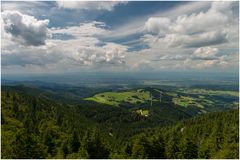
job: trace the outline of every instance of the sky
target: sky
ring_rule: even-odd
[[[200,71],[223,72],[238,72],[239,56],[239,5],[237,1],[216,1],[212,2],[206,1],[185,2],[157,1],[152,2],[122,1],[100,1],[96,2],[80,1],[49,1],[13,2],[1,1],[1,70],[3,74],[32,74],[82,72],[137,72],[186,71],[196,72]]]

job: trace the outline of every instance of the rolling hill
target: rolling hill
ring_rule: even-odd
[[[178,98],[182,96],[193,96],[193,95],[167,89],[153,88],[145,88],[107,92],[95,91],[89,98],[76,98],[74,103],[68,103],[69,94],[60,94],[52,93],[42,87],[20,86],[3,86],[1,96],[2,101],[1,106],[2,110],[1,114],[2,144],[1,142],[2,153],[1,151],[2,158],[162,158],[162,156],[168,158],[174,156],[178,158],[186,158],[185,151],[179,150],[177,155],[172,155],[168,147],[173,145],[170,138],[172,136],[179,140],[181,145],[186,146],[185,137],[190,138],[191,143],[198,146],[196,157],[208,156],[212,158],[237,157],[236,150],[237,144],[236,131],[238,122],[237,117],[237,110],[218,113],[199,114],[200,108],[189,105],[183,106],[174,103],[173,98]],[[221,100],[225,105],[229,104],[229,108],[222,108],[218,106],[215,111],[222,111],[230,109],[232,103],[236,101],[235,95],[230,94],[230,99],[225,99]],[[215,140],[216,133],[223,133],[224,140],[217,142]],[[161,136],[166,140],[161,147],[161,141],[156,141],[155,137]],[[159,151],[164,150],[162,155],[151,152],[156,149]],[[108,103],[99,103],[98,98],[104,98]],[[212,145],[218,144],[222,147],[212,150]],[[216,130],[206,127],[218,128],[223,125],[223,130]],[[195,141],[194,136],[200,137],[200,141]],[[142,134],[145,142],[142,145]],[[160,145],[152,148],[155,143]],[[150,96],[153,100],[151,105]],[[60,89],[67,91],[67,88]],[[220,99],[219,94],[216,100]],[[148,146],[150,150],[145,150]],[[94,153],[90,151],[95,149]],[[161,101],[160,98],[160,90],[161,92]],[[200,99],[204,99],[196,95]],[[188,119],[196,116],[196,118]],[[230,145],[230,149],[226,147]]]

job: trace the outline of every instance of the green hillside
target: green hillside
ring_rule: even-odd
[[[132,97],[137,99],[146,98],[151,93],[154,100],[152,106],[147,103],[132,103],[130,108],[118,107],[92,101],[79,101],[79,105],[74,105],[63,102],[57,100],[60,98],[46,98],[41,96],[42,90],[37,90],[38,94],[32,95],[21,91],[24,89],[25,91],[29,90],[36,93],[35,89],[27,87],[21,89],[13,87],[3,87],[1,95],[1,158],[94,158],[198,158],[238,158],[238,138],[238,111],[235,110],[196,116],[195,118],[188,119],[197,114],[188,114],[194,112],[194,108],[175,106],[171,99],[173,95],[169,95],[164,92],[162,96],[161,102],[157,101],[159,93],[154,89],[150,88],[136,91],[142,93],[126,94],[117,100],[126,100],[126,97]],[[139,98],[135,98],[136,94],[138,94]]]
[[[1,95],[1,105],[2,111],[1,113],[2,123],[1,127],[2,131],[2,158],[39,158],[43,157],[48,158],[57,158],[62,157],[62,146],[67,142],[68,153],[68,157],[76,157],[76,151],[71,151],[71,137],[77,135],[80,142],[88,130],[91,132],[96,130],[96,134],[101,131],[101,136],[115,145],[122,143],[123,140],[143,131],[146,128],[153,127],[157,125],[166,125],[188,117],[186,114],[177,110],[164,108],[159,108],[153,116],[147,118],[139,114],[139,113],[126,110],[119,107],[114,107],[103,104],[93,102],[76,105],[71,105],[64,103],[59,103],[56,101],[50,100],[40,96],[31,96],[27,93],[22,92],[19,88],[11,87],[3,87]],[[35,90],[25,86],[24,90],[30,89],[34,93]],[[172,113],[170,117],[165,117],[166,113]],[[31,153],[24,153],[31,149]],[[20,152],[19,149],[23,149]]]
[[[172,88],[166,89],[161,89],[157,88],[147,87],[148,88],[120,91],[104,92],[98,93],[90,97],[83,99],[85,100],[113,106],[117,107],[121,107],[133,111],[142,115],[138,110],[148,110],[150,116],[153,108],[153,111],[159,107],[167,107],[170,109],[173,107],[179,108],[176,110],[180,110],[192,116],[209,112],[224,111],[224,110],[233,109],[238,107],[238,91],[222,90],[217,90],[193,88],[189,88],[179,87],[171,89]]]
[[[131,141],[125,144],[125,148],[119,152],[114,153],[115,158],[139,158],[143,159],[146,158],[153,159],[157,158],[159,159],[163,158],[172,159],[191,159],[195,158],[208,159],[210,158],[215,159],[215,158],[220,159],[239,159],[239,114],[238,110],[232,110],[230,111],[221,112],[215,113],[211,113],[204,115],[198,116],[194,118],[181,122],[171,126],[146,130],[144,133],[134,136]]]
[[[124,103],[136,104],[143,103],[150,100],[150,93],[145,91],[141,89],[139,89],[135,91],[113,92],[105,92],[94,95],[93,97],[85,98],[85,100],[91,100],[100,103],[116,106],[119,106],[119,104]]]

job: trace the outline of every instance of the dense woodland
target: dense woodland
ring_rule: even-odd
[[[179,111],[177,112],[172,112],[172,121],[159,118],[160,116],[149,119],[123,109],[95,103],[87,103],[83,105],[77,105],[62,103],[37,96],[33,96],[11,89],[2,89],[1,102],[2,109],[1,116],[1,158],[239,158],[239,117],[239,113],[237,109],[221,112],[209,113],[192,117]],[[165,108],[159,111],[166,115]]]

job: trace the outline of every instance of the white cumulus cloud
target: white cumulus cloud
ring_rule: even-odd
[[[126,4],[128,2],[114,1],[94,1],[96,2],[92,1],[56,1],[57,5],[61,8],[73,9],[77,9],[94,10],[105,10],[109,11],[113,10],[116,5],[122,4]]]
[[[101,35],[105,34],[109,34],[111,32],[103,28],[107,27],[106,26],[105,23],[101,22],[94,21],[92,22],[86,23],[82,23],[78,26],[71,26],[63,28],[51,28],[50,33],[53,34],[63,34],[72,35],[74,37],[88,37]]]
[[[147,33],[154,34],[160,39],[156,42],[172,47],[195,47],[195,48],[204,46],[221,44],[228,42],[228,34],[231,34],[231,31],[228,30],[229,26],[231,28],[238,26],[237,25],[233,17],[234,17],[233,4],[234,6],[235,2],[213,2],[209,10],[205,11],[206,12],[193,13],[189,15],[183,14],[185,15],[180,15],[176,18],[160,17],[151,17],[145,22],[145,26],[144,28]]]
[[[170,28],[172,24],[171,20],[169,18],[163,17],[153,17],[149,18],[145,24],[145,30],[146,30],[151,33],[166,34],[168,31],[169,33]]]
[[[211,59],[215,59],[216,57],[216,55],[218,52],[219,51],[218,48],[205,47],[201,47],[201,48],[196,49],[193,54],[192,57],[198,59],[204,59],[208,60]]]
[[[2,14],[2,19],[4,31],[8,34],[10,34],[12,39],[13,39],[22,43],[26,45],[31,45],[35,46],[44,45],[47,38],[48,33],[47,25],[48,27],[49,20],[38,20],[32,16],[26,15],[21,13],[17,11],[3,11]]]
[[[69,60],[73,62],[73,64],[80,65],[94,66],[95,65],[106,65],[110,64],[115,65],[120,65],[125,63],[125,54],[127,50],[127,47],[120,45],[112,43],[107,43],[106,45],[99,47],[101,46],[82,46],[76,47],[76,50],[72,52],[70,52],[66,55]]]

